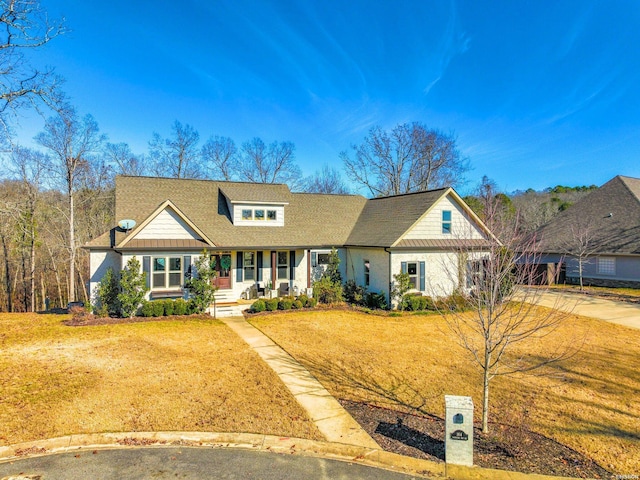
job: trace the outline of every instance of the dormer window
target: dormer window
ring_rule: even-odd
[[[245,204],[243,205],[234,206],[234,224],[240,226],[250,226],[273,227],[284,226],[284,220],[285,216],[284,205],[251,205]]]
[[[257,209],[254,211],[255,219],[256,220],[257,220],[261,221],[265,219],[265,211],[262,209]]]
[[[272,221],[276,221],[277,219],[277,211],[275,210],[267,210],[267,220]]]
[[[243,209],[242,212],[242,219],[245,220],[252,220],[253,218],[253,210],[251,209]]]

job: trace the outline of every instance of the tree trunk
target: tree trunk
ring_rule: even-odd
[[[31,231],[30,252],[30,280],[31,302],[31,312],[36,312],[36,289],[35,268],[36,260],[35,237],[35,231],[33,230]]]
[[[76,299],[75,292],[75,255],[76,251],[75,242],[74,215],[74,200],[73,193],[70,189],[69,193],[69,234],[70,250],[69,273],[69,294],[68,301],[73,303]]]
[[[482,432],[486,434],[489,431],[488,426],[489,394],[489,385],[490,377],[489,366],[490,358],[488,354],[485,354],[485,364],[483,374],[483,400],[482,423]]]
[[[0,235],[0,239],[2,243],[5,262],[5,281],[6,285],[7,305],[7,311],[11,313],[13,309],[12,300],[12,293],[11,286],[10,269],[9,256],[7,244],[7,240],[5,235]]]
[[[583,260],[579,259],[579,273],[580,287],[580,291],[582,291],[584,290],[583,285],[583,268],[582,261]]]

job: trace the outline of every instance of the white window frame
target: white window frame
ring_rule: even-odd
[[[266,211],[266,220],[269,221],[277,221],[277,210],[274,210],[270,209]]]
[[[243,260],[243,277],[244,281],[255,282],[256,276],[256,258],[257,256],[255,251],[244,251],[242,256]],[[247,261],[249,258],[251,261],[249,264]],[[249,277],[248,272],[252,272]]]
[[[277,262],[276,269],[276,276],[277,280],[289,280],[289,251],[278,251],[276,254],[276,264]],[[284,270],[284,276],[281,276],[280,273],[281,268],[285,269]],[[285,261],[283,264],[281,261],[281,255],[284,257]]]
[[[241,217],[243,221],[249,221],[254,219],[253,211],[252,209],[248,209],[244,208],[246,209],[242,209],[241,213]],[[245,216],[246,213],[250,214],[247,216]]]
[[[363,260],[364,276],[364,286],[369,288],[370,284],[370,272],[371,268],[370,261],[366,259]]]
[[[184,277],[183,270],[183,260],[182,256],[174,255],[169,255],[165,256],[153,256],[151,259],[151,290],[165,290],[182,288],[182,282]],[[171,259],[177,259],[181,268],[171,270]],[[156,260],[164,260],[164,269],[161,271],[156,269]],[[170,280],[172,275],[178,275],[179,281],[176,285],[172,285]],[[164,281],[161,286],[156,284],[156,278],[162,273]]]
[[[452,233],[452,211],[450,210],[442,210],[441,219],[442,217],[442,234],[448,235]],[[447,217],[449,218],[444,218]]]
[[[254,220],[259,221],[264,221],[266,218],[265,213],[265,209],[255,209],[254,212]],[[259,211],[261,215],[259,219]]]
[[[420,263],[416,261],[411,261],[413,262],[407,262],[407,274],[409,275],[412,286],[413,289],[417,290],[419,289],[420,281],[420,276],[419,267]],[[410,273],[411,267],[410,268],[411,264],[415,266],[415,273],[413,274]]]

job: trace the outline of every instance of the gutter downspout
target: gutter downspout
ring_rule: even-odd
[[[388,305],[391,310],[392,304],[391,294],[392,290],[392,267],[391,252],[388,247],[384,247],[384,251],[389,254],[388,255],[389,260],[388,261],[388,272],[389,270],[388,277]]]

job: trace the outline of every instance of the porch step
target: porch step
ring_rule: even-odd
[[[241,313],[251,307],[247,304],[228,303],[224,304],[220,304],[216,303],[215,313],[216,317],[227,317],[240,316],[244,315]],[[213,305],[206,311],[213,316]]]

